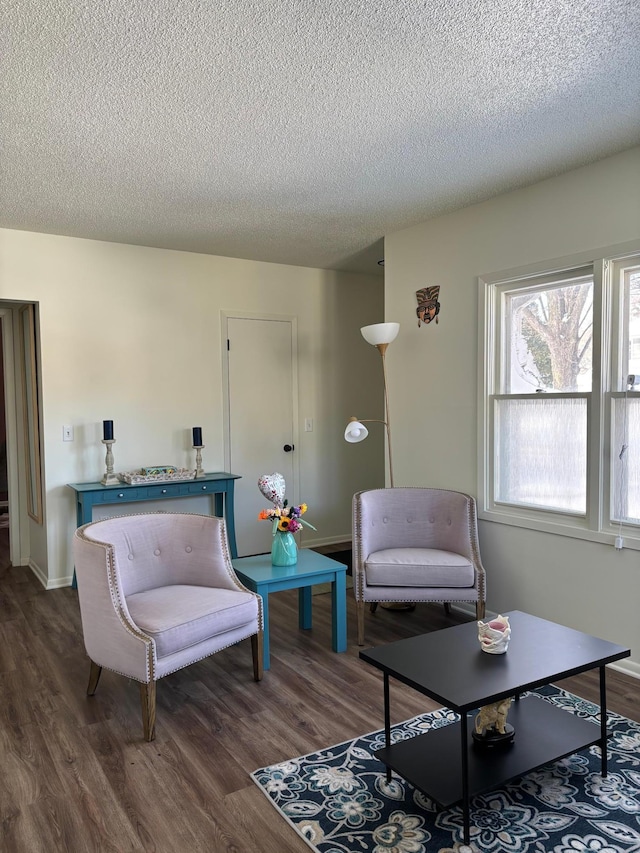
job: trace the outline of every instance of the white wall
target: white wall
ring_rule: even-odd
[[[640,147],[594,164],[386,236],[385,241],[385,283],[386,319],[402,323],[400,335],[388,352],[387,361],[394,416],[394,463],[396,484],[445,487],[477,494],[478,276],[586,252],[635,240],[640,249]],[[631,647],[631,669],[640,673],[640,552],[632,550],[615,551],[613,547],[482,521],[480,527],[482,555],[488,577],[488,609],[499,613],[518,608]],[[422,286],[440,284],[440,322],[417,328],[415,291]]]
[[[377,352],[363,342],[358,328],[383,319],[383,283],[382,278],[0,229],[0,301],[39,302],[41,344],[45,494],[45,528],[31,530],[29,558],[50,587],[71,582],[70,542],[75,525],[73,494],[67,483],[99,480],[104,472],[103,419],[114,419],[116,470],[127,470],[149,464],[193,465],[190,427],[201,424],[206,447],[202,457],[206,471],[224,470],[221,311],[288,314],[298,316],[299,416],[314,418],[314,432],[299,434],[300,496],[308,503],[317,534],[304,544],[351,539],[351,496],[357,489],[380,485],[384,478],[381,441],[374,440],[354,448],[342,441],[344,427],[352,411],[381,411],[381,382]],[[256,364],[256,381],[273,381],[274,365]],[[75,441],[62,443],[62,425],[74,425]]]

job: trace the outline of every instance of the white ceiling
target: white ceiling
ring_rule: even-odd
[[[634,0],[199,0],[8,0],[0,16],[0,117],[1,123],[0,226],[306,266],[376,272],[385,233],[613,154],[640,142],[640,2]]]

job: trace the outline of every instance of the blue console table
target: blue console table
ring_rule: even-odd
[[[234,514],[234,482],[241,476],[225,472],[209,473],[196,479],[183,481],[171,481],[131,485],[123,483],[113,486],[105,486],[98,482],[67,484],[76,493],[77,527],[92,521],[93,509],[96,505],[101,506],[184,497],[193,497],[207,493],[214,497],[214,514],[225,519],[232,560],[237,557]],[[72,587],[76,587],[75,571]]]

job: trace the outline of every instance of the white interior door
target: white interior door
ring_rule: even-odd
[[[260,475],[277,472],[282,474],[286,482],[286,495],[291,503],[297,493],[295,454],[296,425],[294,421],[294,330],[292,320],[227,317],[228,363],[228,425],[229,471],[242,477],[235,483],[235,515],[238,556],[245,556],[268,552],[271,547],[271,524],[257,520],[259,511],[272,505],[260,493],[257,482]]]

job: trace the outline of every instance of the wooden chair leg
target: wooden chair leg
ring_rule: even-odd
[[[485,602],[479,600],[476,604],[476,620],[482,620],[485,615]]]
[[[357,601],[356,607],[357,609],[357,625],[358,645],[363,647],[364,643],[364,612],[365,610],[364,601]]]
[[[451,611],[450,603],[446,602],[443,603],[444,607],[445,613],[447,616],[450,615]]]
[[[253,661],[254,681],[260,681],[263,677],[263,664],[264,660],[263,649],[263,630],[261,629],[258,633],[254,634],[251,638],[252,653]]]
[[[140,691],[144,737],[147,742],[154,740],[155,736],[156,693],[156,682],[152,681],[148,683],[140,683]]]
[[[102,670],[102,667],[97,665],[95,662],[91,661],[90,674],[89,681],[87,689],[87,695],[93,696],[95,694]]]

